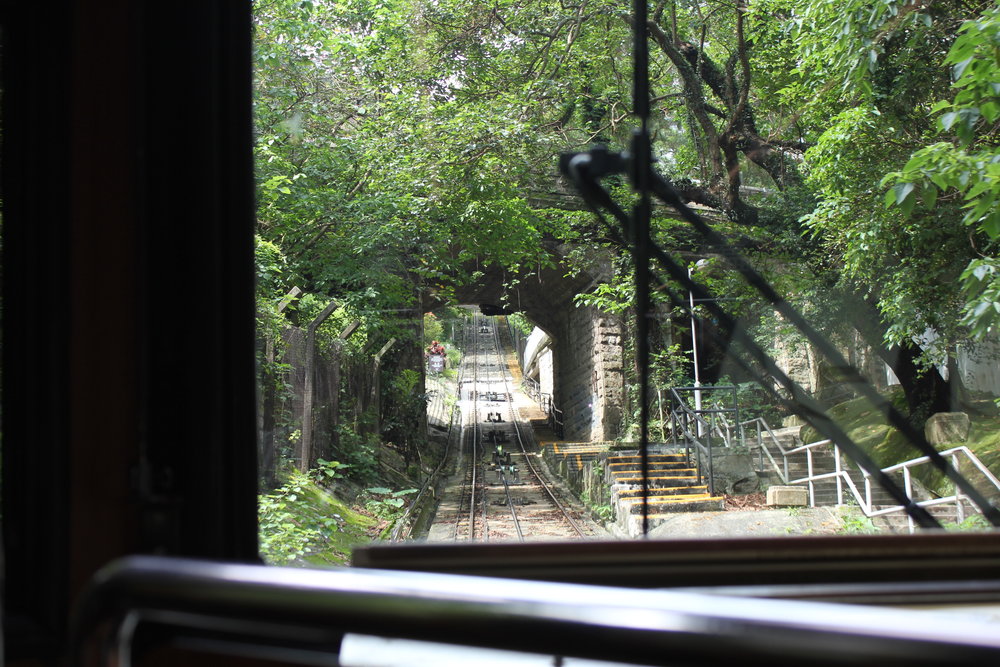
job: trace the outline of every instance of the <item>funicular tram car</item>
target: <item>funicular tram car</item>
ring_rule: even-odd
[[[4,653],[9,665],[88,664],[187,665],[333,664],[344,632],[377,634],[644,664],[1000,664],[1000,626],[917,614],[896,607],[927,605],[992,608],[1000,603],[1000,537],[994,533],[831,539],[443,547],[367,557],[371,569],[322,572],[291,571],[257,565],[254,425],[250,3],[212,0],[166,4],[140,0],[56,0],[3,5],[3,427]]]

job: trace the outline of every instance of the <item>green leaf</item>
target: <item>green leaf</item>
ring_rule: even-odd
[[[968,66],[973,60],[974,56],[971,56],[954,65],[952,69],[953,80],[957,82],[962,76]]]
[[[902,205],[904,204],[909,196],[913,191],[915,187],[913,183],[907,182],[899,183],[893,186],[893,191],[895,195],[894,199],[897,204]]]
[[[912,214],[916,201],[916,197],[912,197],[900,203],[900,211],[904,217],[908,217]]]
[[[1000,106],[994,101],[989,101],[982,104],[978,107],[983,117],[992,123],[1000,116]]]
[[[936,202],[938,195],[938,190],[934,187],[926,187],[922,189],[922,198],[925,206],[929,209],[933,209],[936,204]]]
[[[938,187],[939,187],[941,191],[945,191],[949,187],[949,183],[947,175],[945,173],[938,171],[931,173],[929,177],[932,182]]]
[[[980,180],[968,190],[964,197],[966,201],[970,200],[978,196],[991,187],[993,184],[986,180]]]
[[[982,220],[981,227],[985,233],[989,235],[992,240],[1000,237],[1000,211],[993,211]]]

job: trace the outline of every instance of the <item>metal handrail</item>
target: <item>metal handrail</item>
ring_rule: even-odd
[[[788,484],[788,472],[786,452],[771,428],[761,416],[757,418],[740,423],[741,432],[745,433],[745,426],[752,424],[756,424],[757,436],[757,444],[759,451],[759,456],[766,455],[772,466],[779,476],[783,484]],[[761,430],[761,426],[763,426],[771,440],[783,457],[783,466],[778,465],[767,446],[764,443]],[[761,468],[763,468],[763,462],[761,458],[760,463]]]
[[[540,395],[541,399],[541,408],[546,414],[549,427],[557,437],[563,437],[563,411],[557,408],[554,403],[550,394],[545,393]]]
[[[527,395],[537,403],[541,404],[541,398],[540,383],[532,378],[522,377],[521,385]]]
[[[727,413],[735,415],[736,422],[739,423],[739,409],[737,401],[737,387],[733,385],[718,386],[714,385],[700,386],[671,386],[670,391],[676,405],[682,406],[686,410],[690,411],[699,415],[709,415],[711,428],[715,429],[720,439],[729,447],[732,443],[732,428],[726,418]],[[691,392],[696,394],[700,392],[710,394],[721,391],[726,392],[732,396],[732,407],[692,409],[681,397],[679,392]],[[721,420],[723,428],[717,423]]]
[[[959,469],[958,455],[964,455],[967,461],[975,467],[993,487],[1000,491],[1000,481],[978,458],[967,446],[959,446],[940,452],[941,457],[951,457],[952,466],[957,470]],[[884,472],[894,472],[902,470],[904,477],[904,485],[909,496],[912,479],[910,470],[914,467],[930,462],[930,456],[923,456],[886,468]],[[956,506],[956,518],[959,522],[963,520],[964,508],[962,502],[963,497],[956,483],[953,495],[922,501],[916,504],[925,506],[955,502]],[[896,505],[877,510],[872,516],[896,513],[903,510],[902,506]],[[908,526],[911,533],[915,530],[912,518],[908,516]]]
[[[676,414],[676,409],[679,408],[681,412],[693,420],[699,425],[698,433],[709,433],[716,432],[718,436],[727,446],[731,445],[732,438],[731,433],[720,428],[713,418],[711,422],[704,419],[703,414],[711,414],[723,412],[716,410],[705,410],[697,411],[690,407],[686,402],[682,400],[675,387],[671,387],[670,391],[674,399],[675,408],[671,408],[672,413]]]
[[[995,664],[1000,658],[1000,638],[994,625],[975,618],[951,618],[897,609],[656,590],[643,590],[494,578],[352,568],[305,570],[155,557],[131,557],[111,564],[97,574],[76,608],[71,631],[72,665],[84,665],[90,646],[111,646],[102,664],[131,664],[135,636],[167,642],[197,638],[203,650],[229,654],[247,651],[296,664],[318,664],[317,659],[330,660],[346,633],[355,633],[638,664],[716,665],[737,658],[775,667],[798,667],[805,662],[821,666],[872,663],[915,666]]]
[[[703,473],[704,466],[702,460],[703,454],[708,462],[708,470],[707,481],[710,495],[714,495],[714,467],[712,447],[711,431],[707,431],[707,444],[701,442],[698,436],[691,432],[686,425],[686,420],[673,409],[671,409],[671,418],[675,429],[679,429],[685,438],[686,452],[686,457],[690,466],[690,446],[695,444],[696,457],[695,466],[699,479],[706,477]]]
[[[864,515],[869,518],[906,512],[901,504],[875,509],[872,494],[871,474],[857,466],[866,485],[863,494],[857,487],[849,471],[844,469],[839,447],[833,447],[836,470],[828,473],[814,474],[812,455],[815,449],[831,444],[831,440],[822,440],[785,451],[781,447],[787,471],[787,457],[805,451],[807,458],[807,477],[792,480],[785,478],[787,484],[809,484],[810,505],[814,506],[814,483],[827,479],[837,479],[837,505],[844,504],[844,484],[848,488]],[[1000,481],[967,446],[959,446],[940,452],[941,457],[951,457],[953,468],[958,469],[959,463],[958,458],[961,454],[979,471],[990,484],[1000,492]],[[913,482],[911,468],[931,462],[928,455],[883,468],[881,472],[888,474],[902,471],[905,493],[911,498]],[[964,518],[963,496],[956,485],[952,495],[922,500],[914,503],[922,507],[955,503],[958,522]],[[907,515],[909,533],[915,532],[916,527],[911,516]]]

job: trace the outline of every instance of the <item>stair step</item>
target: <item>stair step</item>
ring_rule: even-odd
[[[652,461],[657,460],[685,460],[685,455],[681,453],[674,453],[672,454],[652,454],[648,455],[648,460]],[[624,455],[620,454],[616,454],[608,457],[609,462],[616,463],[616,462],[641,461],[641,456],[637,454],[630,454]]]
[[[649,490],[664,496],[674,496],[699,493],[707,493],[707,484],[693,484],[686,486],[662,487]],[[624,500],[641,499],[642,495],[642,489],[621,489],[616,492],[617,497]]]
[[[650,503],[648,518],[667,517],[683,512],[721,511],[724,510],[724,499],[720,496],[711,496],[700,499],[656,504]],[[641,504],[637,504],[637,510],[632,512],[632,514],[642,514]]]
[[[671,480],[696,480],[701,481],[698,475],[694,473],[694,469],[688,469],[693,474],[657,475],[651,475],[646,478],[647,483],[661,482]],[[636,475],[629,476],[619,475],[614,475],[613,480],[613,484],[641,484],[644,477]]]
[[[686,461],[670,461],[668,462],[650,462],[647,467],[650,472],[654,472],[672,470],[682,470],[691,469]],[[641,463],[613,463],[608,466],[611,472],[615,474],[629,472],[639,472],[643,469]]]
[[[707,501],[711,501],[714,497],[707,493],[673,496],[657,496],[649,498],[647,506],[650,513],[662,511],[673,511],[690,510],[691,503],[701,503]],[[641,513],[644,504],[641,498],[620,500],[620,507],[629,514]]]

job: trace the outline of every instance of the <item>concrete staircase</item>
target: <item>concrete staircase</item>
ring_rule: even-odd
[[[662,451],[649,454],[648,496],[644,499],[651,519],[662,514],[686,511],[700,511],[723,510],[722,497],[710,495],[704,479],[697,474],[697,470],[689,466],[684,453]],[[611,489],[611,498],[617,514],[641,514],[644,503],[642,494],[641,455],[637,452],[617,452],[608,456],[606,460],[606,479]]]
[[[640,535],[643,507],[641,467],[641,458],[638,451],[611,451],[611,443],[577,443],[553,441],[545,442],[539,439],[542,455],[551,470],[556,471],[576,493],[594,508],[611,508],[617,529],[631,537]],[[707,485],[687,463],[685,455],[675,447],[654,444],[649,456],[649,471],[647,505],[651,528],[678,512],[691,511],[720,511],[724,509],[722,497],[709,494]]]

